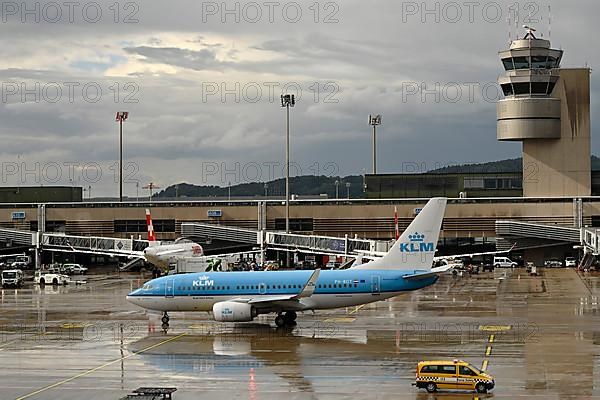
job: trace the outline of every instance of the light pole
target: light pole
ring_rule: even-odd
[[[268,183],[265,182],[264,185],[264,194],[265,198],[268,197]]]
[[[338,180],[335,181],[336,198],[337,199],[339,199],[339,187],[340,181]]]
[[[149,201],[151,204],[153,192],[153,189],[161,189],[152,182],[149,183],[149,184],[143,187],[143,189],[148,189],[149,191]]]
[[[231,199],[231,182],[228,182],[228,201],[232,200]]]
[[[372,137],[372,174],[376,174],[377,167],[376,156],[376,127],[382,123],[382,117],[379,113],[378,115],[369,115],[369,125],[373,126]]]
[[[290,233],[290,218],[289,211],[290,189],[289,179],[290,171],[290,107],[295,107],[295,95],[291,94],[281,95],[281,107],[286,109],[286,146],[285,153],[286,159],[285,163],[286,177],[286,199],[285,203],[286,213],[286,233]],[[286,267],[289,267],[290,261],[289,252],[286,252]]]
[[[351,182],[346,182],[347,194],[347,199],[350,199],[350,192]]]
[[[136,201],[139,202],[139,181],[137,181],[136,184]]]
[[[123,122],[128,119],[128,112],[121,111],[116,113],[116,120],[119,124],[120,129],[119,132],[119,201],[122,202],[123,200]]]

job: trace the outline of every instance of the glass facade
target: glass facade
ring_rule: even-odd
[[[142,233],[147,232],[147,224],[145,220],[114,220],[114,232],[121,233]],[[175,219],[171,220],[153,220],[153,225],[155,232],[175,232],[176,228]]]

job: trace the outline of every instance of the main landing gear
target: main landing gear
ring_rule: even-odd
[[[292,326],[296,325],[297,312],[293,311],[289,311],[284,314],[279,313],[275,319],[275,324],[278,326],[276,327]]]
[[[168,313],[165,311],[161,320],[162,322],[162,329],[166,334],[169,328],[169,318],[170,320]]]

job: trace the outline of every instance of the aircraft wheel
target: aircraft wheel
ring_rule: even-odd
[[[286,323],[290,323],[295,321],[297,318],[297,313],[294,311],[290,311],[286,312],[284,317],[286,321]]]
[[[169,321],[170,319],[167,313],[165,312],[162,318],[161,319],[162,323],[167,325],[169,324]]]
[[[58,285],[58,279],[54,278],[52,282],[53,285],[56,286]]]
[[[163,323],[162,326],[162,327],[163,330],[166,334],[169,328],[169,324],[167,323]]]
[[[285,326],[286,322],[286,321],[283,315],[279,314],[275,319],[275,323],[277,327],[281,327]]]

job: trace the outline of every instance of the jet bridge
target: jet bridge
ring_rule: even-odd
[[[372,254],[385,253],[392,244],[388,242],[344,237],[332,237],[296,234],[291,234],[280,232],[271,232],[247,229],[218,225],[193,222],[185,222],[181,224],[182,236],[193,238],[208,238],[225,240],[252,245],[285,250],[321,253],[330,253],[344,255]]]
[[[580,228],[535,223],[509,220],[497,220],[495,224],[498,251],[507,251],[514,247],[515,250],[569,244],[579,244],[581,240]]]

